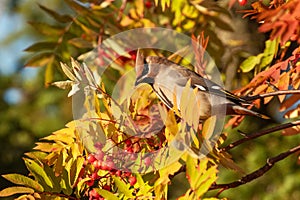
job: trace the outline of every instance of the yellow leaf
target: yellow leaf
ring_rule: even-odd
[[[134,2],[136,10],[136,14],[137,13],[139,17],[143,17],[144,9],[144,0],[135,0]]]
[[[167,116],[165,122],[166,127],[165,134],[167,141],[171,142],[178,133],[178,127],[174,113],[172,110],[169,110],[167,114]]]
[[[34,190],[32,188],[19,186],[15,186],[13,187],[9,187],[4,189],[0,191],[0,197],[6,197],[11,196],[15,194],[26,193],[32,193],[30,194],[34,193]]]

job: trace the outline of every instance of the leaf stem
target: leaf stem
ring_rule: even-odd
[[[252,96],[247,96],[243,97],[244,99],[248,101],[252,101],[254,100],[268,97],[273,96],[285,95],[290,94],[300,94],[300,90],[280,90],[282,91],[278,91],[262,94],[260,94]]]
[[[210,190],[221,189],[221,192],[225,190],[232,188],[234,188],[252,181],[257,178],[262,176],[263,175],[268,171],[278,162],[295,153],[299,151],[300,151],[300,145],[299,145],[295,147],[274,157],[270,158],[268,158],[265,165],[251,173],[243,177],[239,180],[230,183],[222,184],[214,184],[208,189]],[[220,192],[218,193],[219,195],[220,193]]]
[[[260,131],[257,132],[249,135],[246,135],[246,137],[236,141],[223,148],[221,148],[221,151],[227,151],[243,143],[258,137],[269,134],[270,133],[281,130],[295,126],[300,125],[300,120],[298,120],[296,121],[283,124]]]

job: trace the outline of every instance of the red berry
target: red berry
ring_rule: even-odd
[[[86,37],[86,34],[82,33],[84,34],[81,34],[81,38],[83,39],[86,39],[87,35]]]
[[[111,191],[111,187],[108,185],[104,185],[103,188],[104,190]]]
[[[146,166],[150,166],[152,162],[151,158],[150,157],[146,157],[144,161],[144,162]]]
[[[92,181],[93,180],[95,180],[99,179],[99,174],[98,176],[97,172],[94,172],[91,176]]]
[[[128,140],[125,140],[126,147],[132,146],[130,145],[132,144],[131,140],[127,139]]]
[[[96,159],[94,155],[93,154],[89,154],[87,158],[87,159],[89,163],[93,163]]]
[[[115,166],[114,162],[110,160],[111,161],[107,161],[107,165],[110,169],[110,170],[114,168],[115,168]]]
[[[93,162],[93,166],[97,169],[100,169],[102,165],[102,162],[100,160],[96,160]]]
[[[136,177],[132,176],[131,175],[128,179],[128,183],[129,182],[131,186],[135,185],[137,181]]]
[[[246,5],[247,4],[247,0],[238,0],[239,4],[242,6]]]
[[[136,58],[136,52],[130,52],[131,58],[131,60],[134,60],[135,62]]]
[[[124,176],[127,177],[131,176],[131,172],[126,172],[125,171]]]
[[[85,183],[89,186],[90,186],[90,187],[94,185],[94,180],[90,180]]]
[[[100,194],[94,189],[92,190],[90,190],[89,195],[90,196],[96,198],[100,198]]]
[[[126,147],[125,150],[125,152],[132,153],[133,153],[133,148],[131,147]]]
[[[109,171],[113,169],[114,167],[114,162],[112,161],[106,161],[102,164],[101,168],[102,170],[106,170]]]
[[[120,177],[122,173],[119,169],[118,171],[116,171],[115,175],[119,177]]]
[[[145,7],[149,9],[152,7],[152,2],[149,0],[147,0],[145,3]]]
[[[98,151],[96,155],[95,156],[96,159],[99,160],[103,160],[103,158],[105,154],[103,151]]]

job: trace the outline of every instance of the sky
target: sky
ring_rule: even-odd
[[[18,36],[14,41],[13,37],[18,35],[17,33],[22,31],[23,27],[28,25],[25,18],[24,20],[21,15],[9,11],[7,0],[1,0],[0,3],[0,61],[0,74],[3,75],[8,76],[13,74],[21,67],[23,63],[20,63],[20,59],[27,54],[23,50],[31,44],[33,43],[33,39],[25,35]],[[6,90],[3,97],[6,102],[10,104],[15,104],[19,103],[22,99],[22,89],[13,87]],[[24,80],[33,78],[37,73],[37,69],[33,68],[24,68],[18,73],[21,73],[21,76]]]

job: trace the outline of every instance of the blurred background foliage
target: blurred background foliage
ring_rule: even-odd
[[[123,20],[113,21],[118,18],[106,18],[110,21],[102,21],[96,8],[92,14],[83,9],[86,1],[82,1],[81,13],[74,13],[70,7],[72,1],[54,0],[50,1],[44,0],[35,1],[31,0],[2,0],[0,7],[1,36],[0,41],[0,92],[1,96],[0,103],[0,144],[1,148],[0,161],[0,174],[19,172],[18,173],[27,174],[22,159],[23,153],[30,150],[38,139],[54,131],[62,128],[66,123],[72,119],[71,99],[67,97],[67,91],[63,91],[53,87],[44,88],[52,81],[65,79],[59,69],[54,67],[58,64],[54,58],[53,63],[43,68],[24,68],[25,62],[30,65],[49,64],[50,55],[42,62],[35,62],[31,55],[22,52],[25,48],[38,41],[48,41],[59,44],[52,55],[59,56],[58,60],[69,61],[70,56],[76,57],[86,52],[94,46],[97,41],[94,37],[94,33],[103,32],[103,38],[131,28],[140,27],[144,25],[152,26],[156,25],[169,28],[173,28],[185,33],[190,36],[193,32],[196,36],[204,30],[206,35],[209,35],[209,45],[207,49],[210,54],[215,60],[224,77],[225,85],[228,90],[239,88],[249,82],[254,75],[250,73],[241,73],[237,68],[243,60],[251,55],[256,55],[264,50],[264,42],[269,36],[257,32],[258,24],[242,17],[236,10],[247,9],[251,2],[250,0],[246,6],[242,6],[236,3],[230,11],[227,7],[228,1],[206,1],[205,6],[223,13],[217,18],[207,20],[204,13],[197,23],[185,21],[172,24],[170,19],[175,20],[182,13],[176,13],[176,8],[171,14],[170,10],[163,11],[159,8],[154,7],[154,2],[146,0],[143,13],[138,12],[133,22],[125,17]],[[277,164],[264,176],[250,183],[237,188],[225,191],[222,195],[231,199],[300,199],[300,172],[296,156],[292,156]],[[233,158],[243,169],[250,172],[262,166],[268,158],[299,144],[300,135],[285,137],[278,132],[247,143],[231,151]],[[42,36],[27,22],[37,21],[60,26],[69,27],[64,22],[59,23],[44,12],[39,5],[42,5],[59,13],[68,14],[72,16],[78,16],[77,21],[70,29],[69,35],[63,37],[46,34]],[[238,133],[238,129],[248,133],[265,128],[271,124],[260,123],[255,119],[251,119],[230,132],[227,142],[235,141],[243,136]],[[235,180],[239,175],[226,169],[220,169],[219,182],[227,182]],[[181,189],[182,184],[179,179],[171,185],[170,197]],[[8,182],[1,178],[0,183],[1,189],[7,186]],[[124,14],[128,15],[134,11],[124,9]],[[84,26],[90,27],[93,31],[85,32]],[[83,38],[90,43],[84,42],[78,38]],[[116,1],[116,4],[121,4],[121,1]],[[144,17],[137,16],[142,13]],[[51,46],[44,49],[50,50]],[[267,4],[270,1],[263,1]],[[107,10],[108,14],[112,10]]]
[[[1,1],[0,10],[1,31],[0,42],[0,57],[1,61],[0,68],[0,144],[1,147],[0,154],[0,174],[10,173],[19,171],[26,174],[25,166],[21,157],[33,147],[34,143],[40,138],[47,135],[52,132],[59,129],[72,119],[71,103],[71,99],[66,98],[67,91],[59,90],[53,87],[45,88],[44,83],[45,68],[24,68],[24,64],[29,55],[22,51],[33,42],[38,40],[42,37],[26,22],[38,19],[45,21],[50,21],[51,19],[41,12],[37,5],[36,1],[26,0],[28,1],[8,0],[6,1]],[[58,10],[68,10],[62,1],[57,0],[50,3],[49,7]],[[1,188],[6,186],[8,182],[1,178],[0,181]],[[39,1],[39,3],[47,4],[48,1]]]

